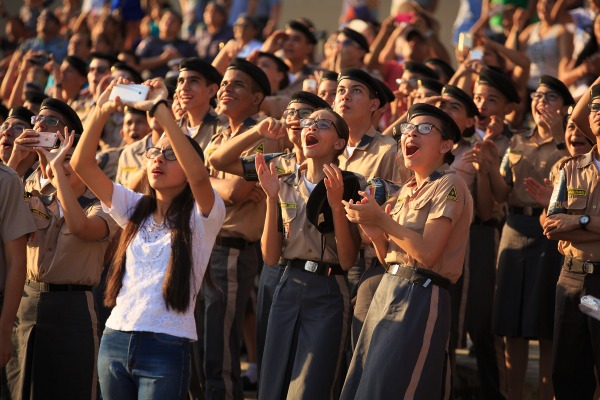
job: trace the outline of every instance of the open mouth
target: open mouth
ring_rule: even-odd
[[[305,144],[307,148],[311,148],[317,145],[318,144],[318,140],[314,135],[310,134],[306,136],[305,140]]]
[[[570,145],[575,148],[581,148],[585,146],[586,144],[586,143],[577,139],[573,140],[570,140]]]
[[[418,151],[420,147],[414,143],[410,142],[405,144],[405,156],[409,157],[413,155]]]

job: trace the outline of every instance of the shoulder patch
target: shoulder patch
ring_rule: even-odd
[[[277,167],[275,168],[277,173],[280,174],[286,174],[286,170],[285,169],[280,167]]]
[[[583,189],[579,189],[571,188],[572,189],[568,189],[567,194],[570,197],[583,197],[587,196],[587,190]]]
[[[456,186],[452,186],[446,197],[446,199],[452,200],[454,201],[458,201],[458,198],[457,193],[455,187]]]
[[[255,148],[254,153],[259,153],[263,154],[264,152],[264,143],[261,143]]]

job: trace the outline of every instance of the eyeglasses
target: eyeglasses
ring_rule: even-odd
[[[232,26],[235,28],[241,28],[243,29],[248,28],[253,26],[251,24],[243,23],[237,23]]]
[[[410,78],[408,79],[396,79],[396,83],[400,86],[405,85],[413,88],[417,88],[418,86],[418,78]]]
[[[299,119],[303,119],[309,117],[312,112],[314,111],[313,109],[305,108],[301,108],[299,109],[288,109],[284,110],[283,115],[285,118],[297,116]]]
[[[146,150],[145,156],[149,159],[153,159],[157,157],[161,154],[162,154],[167,161],[176,161],[177,159],[173,149],[170,148],[166,149],[162,149],[155,147],[151,147]]]
[[[12,125],[6,122],[1,125],[0,126],[0,131],[3,132],[4,132],[12,128],[13,132],[16,134],[20,134],[26,129],[28,129],[25,126],[21,125]]]
[[[332,120],[326,119],[305,118],[300,120],[300,125],[302,128],[306,128],[310,127],[315,124],[319,130],[324,130],[329,128],[333,125],[337,132],[337,130],[338,130]]]
[[[38,116],[34,116],[30,119],[32,124],[45,122],[48,126],[53,126],[51,127],[57,126],[60,121],[63,125],[68,125],[61,120],[53,116],[49,116],[39,115]]]
[[[336,41],[336,43],[342,45],[343,47],[347,47],[355,44],[356,42],[354,40],[350,39],[345,39],[341,41]]]
[[[547,93],[541,92],[534,92],[530,95],[532,100],[542,100],[544,97],[548,102],[553,102],[558,100],[560,96],[557,94],[553,92],[545,92]]]
[[[441,130],[434,125],[429,123],[414,124],[410,123],[404,123],[400,124],[400,131],[402,135],[407,134],[411,132],[415,129],[417,129],[418,133],[422,134],[423,135],[428,135],[432,130],[434,128],[439,129],[437,130],[441,132]]]
[[[91,73],[96,72],[99,74],[104,74],[108,72],[109,71],[109,67],[105,67],[101,66],[103,67],[89,67],[89,70],[87,70]]]
[[[591,112],[596,113],[600,111],[600,103],[592,103],[588,105]]]

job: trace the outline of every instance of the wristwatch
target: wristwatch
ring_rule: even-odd
[[[590,222],[590,218],[589,215],[583,215],[579,218],[579,222],[580,226],[583,230],[587,230],[587,226]]]

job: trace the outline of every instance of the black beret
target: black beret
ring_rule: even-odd
[[[332,211],[327,199],[327,192],[323,179],[315,187],[311,193],[306,205],[306,218],[316,227],[318,231],[324,234],[330,233],[334,231]],[[357,191],[361,190],[359,178],[354,173],[347,171],[342,171],[344,187],[343,199],[346,201],[352,200],[359,201],[361,198]]]
[[[445,85],[442,91],[442,96],[446,95],[455,99],[461,102],[465,106],[468,116],[478,116],[479,112],[477,107],[474,102],[471,96],[470,96],[465,92],[461,89],[456,86],[452,85]]]
[[[211,4],[216,8],[214,9],[218,11],[226,17],[228,16],[228,8],[224,1],[220,0],[212,0],[207,3],[208,4],[206,5]]]
[[[455,143],[459,141],[461,137],[461,131],[455,122],[446,112],[435,106],[424,103],[416,103],[408,111],[408,120],[409,122],[414,118],[418,116],[431,116],[437,119],[442,123],[443,127],[437,127],[445,131],[450,130],[451,139]]]
[[[262,69],[250,62],[244,59],[240,58],[234,58],[230,63],[226,70],[233,69],[239,70],[249,75],[258,85],[263,92],[265,96],[269,96],[271,92],[270,84],[268,78]]]
[[[338,81],[338,76],[340,75],[336,72],[327,70],[324,70],[322,73],[321,77],[321,81],[331,80],[332,81]]]
[[[455,72],[454,68],[443,60],[442,60],[438,58],[432,58],[425,61],[425,64],[431,64],[441,69],[449,79],[450,78],[455,74]]]
[[[421,78],[419,79],[418,80],[418,86],[421,87],[425,87],[425,88],[433,91],[439,94],[441,94],[443,88],[443,84],[437,80],[426,78]]]
[[[342,32],[347,38],[351,39],[359,45],[359,47],[367,53],[369,53],[370,49],[369,50],[369,45],[366,38],[360,33],[352,29],[346,27],[342,30],[341,34]]]
[[[197,72],[201,74],[208,82],[217,84],[218,86],[221,82],[222,76],[218,71],[218,70],[209,63],[197,57],[191,57],[182,59],[179,67],[179,71],[183,71],[188,70]]]
[[[2,119],[7,119],[8,115],[9,115],[9,111],[7,107],[2,103],[0,101],[0,117],[4,118]]]
[[[574,100],[566,85],[560,80],[549,75],[542,75],[539,80],[539,86],[546,86],[552,90],[558,93],[563,99],[565,105],[575,104]]]
[[[133,114],[146,115],[146,112],[142,110],[135,108],[127,106],[125,106],[124,109],[124,114],[129,113]]]
[[[377,79],[373,77],[367,72],[359,68],[350,67],[352,68],[346,68],[341,71],[338,78],[338,83],[344,79],[348,79],[357,81],[365,85],[369,90],[375,94],[375,97],[379,99],[380,103],[380,108],[388,102],[387,94],[382,87],[383,83]]]
[[[505,74],[493,69],[487,68],[482,70],[480,74],[477,82],[481,84],[487,85],[495,88],[499,90],[506,97],[509,102],[520,103],[520,98],[515,88],[515,85],[511,78]]]
[[[25,100],[31,103],[37,104],[41,104],[48,96],[44,93],[39,91],[30,90],[26,90],[25,93]]]
[[[289,29],[297,31],[303,34],[307,39],[309,43],[313,44],[313,45],[317,43],[317,39],[315,35],[309,27],[302,23],[298,21],[292,20],[287,23],[286,28],[287,29]]]
[[[83,134],[83,128],[82,123],[76,112],[67,104],[57,99],[53,98],[47,98],[41,103],[40,111],[48,109],[60,114],[64,119],[66,123],[69,130],[74,130],[78,134]]]
[[[143,82],[143,80],[140,74],[133,68],[127,64],[123,62],[120,61],[115,63],[112,67],[111,71],[124,71],[130,74],[134,83],[139,84]]]
[[[32,119],[35,115],[34,113],[25,107],[20,106],[16,106],[18,107],[15,107],[10,110],[6,119],[11,118],[20,119],[18,120],[24,121],[27,125],[32,126]]]
[[[428,78],[439,80],[439,74],[434,70],[423,63],[411,61],[406,61],[404,67],[404,69],[408,71],[416,74],[420,74]]]
[[[75,69],[78,73],[84,77],[87,77],[88,67],[86,62],[80,58],[75,56],[66,56],[64,59],[67,63]]]
[[[100,52],[92,52],[90,55],[90,60],[96,58],[105,60],[109,62],[111,66],[116,63],[118,62],[118,58],[114,56],[114,55],[110,53]]]
[[[590,90],[590,102],[594,100],[595,99],[600,97],[600,84],[599,84],[592,86]]]
[[[266,52],[261,52],[258,52],[258,57],[265,57],[269,58],[274,61],[277,65],[277,69],[281,72],[285,72],[285,73],[289,72],[289,68],[287,64],[279,57],[272,53]]]
[[[176,92],[177,86],[178,76],[180,74],[176,71],[169,71],[167,74],[166,78],[164,80],[165,85],[168,91],[168,95],[167,99],[169,100],[173,100]]]
[[[312,93],[304,91],[299,91],[292,94],[289,104],[298,103],[308,104],[316,109],[331,109],[331,106],[324,100],[318,96]]]

